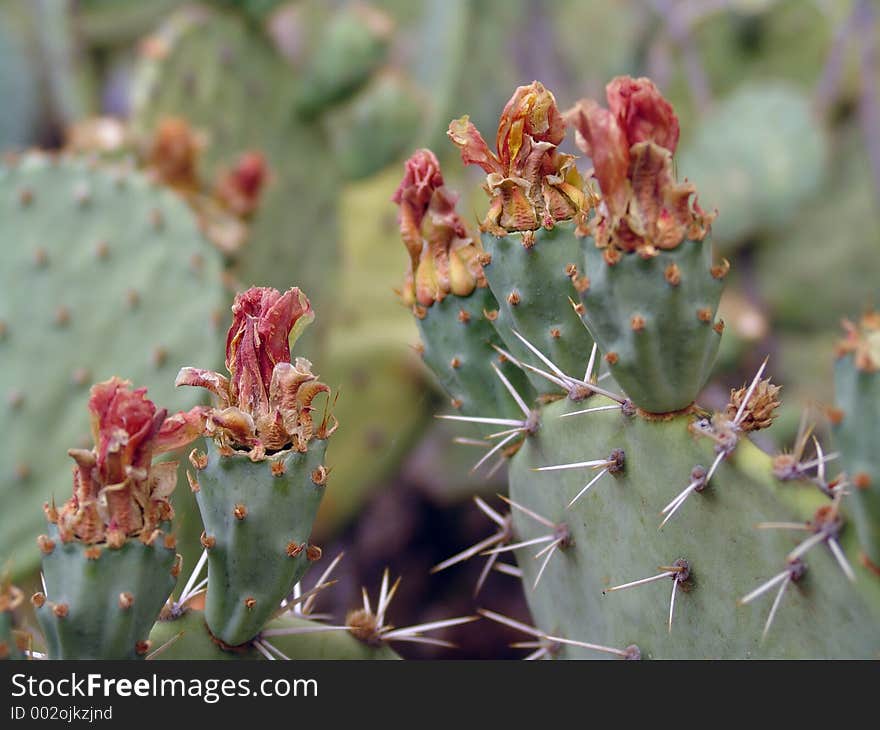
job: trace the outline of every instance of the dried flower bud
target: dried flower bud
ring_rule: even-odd
[[[751,431],[763,429],[770,426],[776,414],[775,410],[781,404],[777,397],[781,387],[772,384],[768,378],[759,382],[752,392],[739,423],[741,431]],[[732,421],[738,412],[749,389],[749,385],[738,389],[732,389],[726,411],[727,418]]]
[[[481,251],[478,245],[468,234],[466,227],[456,211],[457,196],[443,187],[443,180],[436,157],[430,150],[423,149],[415,152],[405,164],[404,178],[392,199],[399,207],[398,218],[402,239],[410,255],[410,267],[402,294],[403,301],[409,306],[428,306],[452,293],[459,296],[467,296],[478,286],[486,286],[479,260]]]
[[[485,189],[491,200],[490,209],[482,225],[483,229],[500,236],[510,231],[529,231],[552,226],[559,221],[582,218],[588,206],[581,179],[574,165],[574,157],[558,152],[557,147],[564,138],[566,124],[557,107],[554,95],[536,80],[531,85],[518,87],[502,112],[496,138],[496,153],[491,151],[481,134],[466,116],[451,122],[446,135],[460,148],[464,164],[478,164],[487,174]]]
[[[697,203],[693,184],[676,182],[672,159],[679,137],[678,120],[672,108],[648,78],[616,77],[606,87],[609,110],[590,99],[581,100],[566,116],[577,129],[577,144],[592,160],[602,194],[598,215],[588,224],[599,248],[612,247],[625,252],[636,252],[645,257],[655,256],[659,249],[675,249],[684,239],[703,240],[714,216],[703,211]]]
[[[177,482],[175,462],[152,463],[153,456],[185,445],[199,436],[204,428],[207,409],[199,407],[167,418],[165,409],[159,410],[146,396],[146,388],[131,389],[130,383],[114,377],[92,387],[89,405],[95,447],[91,450],[71,449],[69,453],[76,463],[73,497],[53,513],[62,541],[77,539],[89,544],[104,542],[120,547],[128,537],[150,533],[162,522],[171,518],[170,496]]]
[[[230,378],[214,372],[193,368],[182,368],[175,384],[205,387],[217,396],[220,405],[206,412],[204,432],[215,439],[222,452],[243,449],[249,450],[252,460],[263,460],[268,454],[289,448],[304,452],[310,440],[318,434],[330,435],[335,427],[330,415],[317,429],[312,419],[313,401],[318,394],[329,392],[329,388],[317,379],[308,360],[297,358],[291,363],[290,339],[295,340],[314,316],[307,298],[299,289],[293,288],[284,293],[268,288],[252,288],[236,296],[232,309],[233,321],[227,336],[226,363]]]
[[[147,152],[147,164],[164,183],[179,190],[192,191],[198,189],[198,179],[197,168],[199,156],[204,145],[203,139],[182,119],[170,117],[160,121]]]
[[[840,358],[852,354],[856,368],[866,372],[874,372],[880,369],[880,312],[869,311],[864,315],[857,325],[845,319],[842,324],[845,331],[845,337],[837,344],[837,357]]]

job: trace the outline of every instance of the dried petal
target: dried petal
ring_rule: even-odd
[[[469,121],[469,116],[466,115],[451,122],[447,131],[447,135],[453,143],[460,148],[462,161],[467,165],[472,164],[478,164],[487,174],[496,173],[503,176],[504,169],[496,156],[490,151],[486,142],[474,125]]]
[[[611,215],[618,218],[624,215],[630,192],[628,181],[628,175],[630,160],[628,140],[613,114],[590,99],[583,99],[570,114],[570,118],[577,131],[576,142],[586,155],[591,157],[604,201]]]
[[[283,294],[272,288],[252,288],[237,296],[233,305],[233,322],[227,337],[226,366],[231,375],[230,400],[252,414],[268,412],[268,391],[273,369],[278,362],[290,362],[290,337],[296,338],[314,316],[307,298],[298,288],[292,288]]]
[[[175,381],[175,386],[192,386],[205,388],[218,397],[223,407],[229,406],[229,379],[222,375],[213,371],[190,367],[183,367],[179,372]]]
[[[198,406],[187,412],[179,412],[165,419],[155,439],[154,446],[154,453],[158,454],[184,447],[201,436],[204,431],[207,416],[210,409]]]
[[[640,142],[652,142],[674,154],[678,143],[680,130],[677,117],[671,105],[662,95],[651,80],[643,77],[636,79],[626,76],[620,76],[612,80],[605,88],[610,111],[616,119],[627,140],[629,147]]]

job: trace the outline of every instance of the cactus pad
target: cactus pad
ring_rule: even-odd
[[[325,469],[322,464],[327,441],[316,439],[311,442],[307,452],[286,451],[260,462],[252,462],[246,455],[220,456],[212,440],[207,441],[206,466],[191,475],[198,486],[196,497],[205,527],[204,543],[208,550],[209,582],[206,617],[213,634],[229,645],[236,646],[250,640],[278,607],[308,567],[307,546],[312,527],[324,490]]]
[[[744,439],[727,462],[723,462],[703,493],[691,496],[673,520],[658,531],[661,509],[687,482],[694,465],[708,467],[714,457],[709,439],[696,440],[688,428],[691,416],[655,421],[608,412],[575,417],[589,420],[576,430],[560,415],[575,408],[564,400],[542,408],[540,429],[512,460],[510,472],[511,499],[569,530],[569,542],[551,558],[536,589],[533,585],[541,561],[533,559],[537,546],[518,551],[529,603],[537,624],[552,635],[622,647],[637,644],[644,658],[871,657],[880,652],[880,636],[876,633],[880,587],[864,573],[856,585],[850,584],[825,546],[814,547],[803,559],[809,567],[803,580],[788,589],[765,641],[761,638],[767,610],[762,604],[738,606],[736,602],[763,581],[784,569],[786,556],[804,534],[755,529],[755,524],[767,520],[805,520],[823,497],[772,480],[769,458]],[[605,456],[617,448],[625,453],[624,469],[604,477],[567,509],[568,504],[595,472],[584,469],[535,473],[534,468]],[[603,595],[611,586],[654,575],[683,557],[690,565],[690,579],[676,599],[671,632],[667,626],[672,581],[668,579]],[[520,540],[532,539],[549,530],[514,509],[514,527]],[[596,657],[580,649],[563,649],[569,656]],[[844,548],[852,548],[852,530],[845,530]]]
[[[45,636],[49,657],[53,659],[142,659],[150,650],[148,639],[151,628],[175,584],[178,571],[175,550],[164,546],[159,539],[148,545],[138,540],[129,540],[116,549],[86,545],[77,541],[62,543],[53,529],[48,537],[55,545],[44,543],[45,549],[52,548],[43,558],[43,573],[47,593],[34,596],[37,616]]]
[[[590,285],[581,295],[584,321],[594,334],[615,379],[637,406],[649,412],[660,413],[679,410],[691,404],[708,378],[721,338],[721,325],[715,320],[723,285],[721,278],[713,275],[711,247],[707,242],[686,241],[675,250],[662,252],[650,259],[628,254],[614,265],[607,265],[600,250],[593,247],[587,251],[585,273]]]
[[[147,386],[158,403],[170,409],[191,407],[197,400],[196,394],[173,391],[173,376],[180,365],[195,359],[208,359],[217,333],[211,323],[227,297],[220,282],[220,256],[202,239],[189,208],[171,192],[155,185],[139,174],[119,168],[95,167],[81,160],[29,154],[16,164],[0,168],[0,207],[5,225],[0,235],[6,259],[0,277],[0,388],[9,420],[18,426],[10,429],[0,448],[0,494],[12,504],[0,514],[0,555],[14,559],[17,571],[35,567],[39,555],[31,537],[42,529],[41,504],[67,489],[71,467],[62,445],[81,446],[88,441],[88,421],[84,408],[90,383],[118,374]]]
[[[533,359],[529,351],[513,333],[515,329],[567,374],[575,378],[583,378],[587,362],[583,353],[588,357],[594,341],[573,310],[571,302],[578,297],[577,287],[583,281],[584,248],[591,243],[587,238],[576,236],[572,221],[557,223],[552,229],[542,229],[526,234],[516,232],[500,238],[485,232],[482,237],[483,247],[492,260],[483,270],[498,303],[497,329],[512,354],[528,361]],[[558,387],[539,376],[530,375],[530,380],[540,393],[558,391]]]

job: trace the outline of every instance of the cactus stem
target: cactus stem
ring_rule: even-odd
[[[669,566],[661,566],[661,573],[653,576],[609,588],[603,591],[603,595],[611,592],[639,586],[669,577],[671,577],[673,582],[668,617],[668,632],[671,633],[675,601],[676,594],[680,584],[687,582],[691,574],[691,570],[689,562],[685,559],[677,559],[673,565]]]

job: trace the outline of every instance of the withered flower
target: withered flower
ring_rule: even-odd
[[[263,154],[255,150],[241,155],[233,168],[220,173],[214,194],[224,207],[237,216],[243,218],[250,217],[259,207],[261,195],[270,176],[267,162]]]
[[[230,377],[211,371],[188,367],[181,368],[175,384],[205,387],[219,399],[218,407],[208,410],[205,428],[206,434],[214,438],[221,452],[228,455],[237,450],[246,450],[254,461],[265,459],[268,454],[290,448],[304,453],[313,437],[327,438],[335,428],[335,420],[327,414],[316,428],[312,416],[314,397],[331,389],[313,374],[309,360],[300,357],[291,362],[290,338],[296,339],[314,317],[309,301],[299,289],[293,288],[283,293],[271,288],[255,287],[237,295],[232,307],[233,321],[227,336],[226,365]]]
[[[636,252],[646,258],[656,255],[659,249],[673,249],[686,239],[703,241],[715,216],[698,207],[695,186],[686,182],[680,184],[676,181],[672,158],[679,140],[679,122],[671,106],[662,96],[652,81],[646,78],[617,77],[606,86],[609,108],[605,109],[592,99],[583,99],[565,116],[577,129],[577,144],[592,160],[602,196],[597,215],[589,223],[585,230],[595,237],[597,246],[625,252]]]
[[[169,499],[177,481],[177,464],[173,462],[152,463],[153,456],[182,447],[200,436],[203,431],[207,409],[200,407],[168,417],[166,409],[159,409],[147,398],[145,388],[131,389],[129,382],[115,377],[92,387],[88,406],[91,416],[91,428],[95,446],[90,450],[73,448],[68,452],[75,462],[73,496],[55,512],[51,511],[62,541],[77,539],[89,544],[105,542],[112,547],[119,547],[129,537],[139,536],[146,542],[163,521],[171,519],[173,513]]]
[[[392,199],[399,207],[398,218],[402,239],[410,255],[410,266],[403,293],[405,304],[425,307],[443,299],[451,293],[467,297],[477,286],[486,287],[486,282],[478,259],[481,252],[478,242],[470,237],[464,224],[455,209],[458,196],[446,189],[437,159],[431,150],[419,149],[406,161],[404,178]]]
[[[842,323],[846,335],[838,342],[836,350],[838,358],[851,354],[853,355],[856,368],[866,372],[874,372],[880,369],[880,312],[868,311],[862,318],[858,325],[846,319]]]
[[[756,386],[752,391],[747,404],[738,422],[740,431],[751,431],[763,429],[769,427],[776,415],[776,410],[780,404],[778,397],[781,387],[771,383],[769,378],[757,382]],[[733,421],[740,409],[749,390],[749,386],[745,386],[739,389],[731,389],[729,402],[726,408],[726,416],[729,421]]]
[[[502,112],[496,139],[496,153],[491,151],[481,134],[466,116],[451,122],[446,135],[460,148],[464,164],[478,164],[487,174],[484,188],[491,198],[490,208],[482,228],[498,236],[511,231],[527,231],[553,226],[556,222],[583,217],[588,206],[581,178],[575,166],[573,156],[560,153],[557,148],[564,138],[566,123],[559,112],[553,94],[536,80],[531,85],[518,87]]]
[[[160,120],[146,153],[147,165],[163,183],[183,192],[193,192],[199,188],[198,172],[197,168],[200,154],[204,146],[204,139],[185,120],[174,117],[168,117]]]

